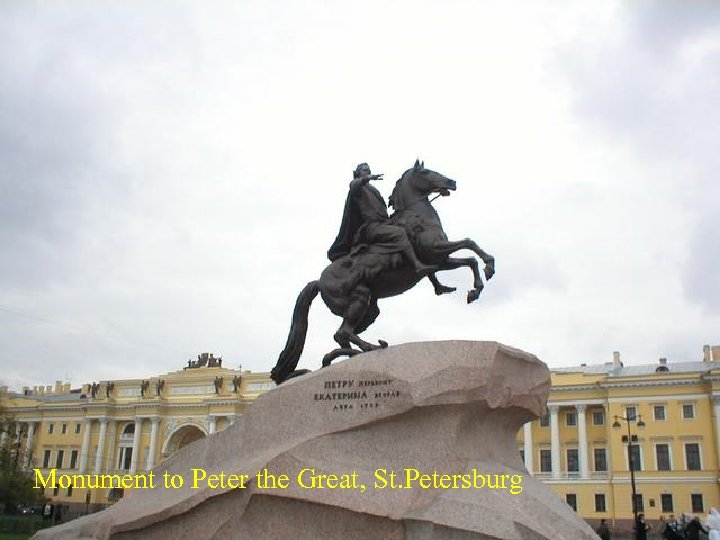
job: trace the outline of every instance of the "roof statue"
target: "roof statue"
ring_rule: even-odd
[[[369,182],[383,179],[383,174],[373,174],[366,163],[359,164],[353,174],[338,235],[327,254],[331,263],[321,274],[320,279],[308,283],[298,296],[286,345],[270,375],[279,384],[291,377],[306,371],[295,371],[305,343],[310,305],[318,293],[332,313],[344,319],[334,337],[339,347],[325,355],[322,363],[324,368],[339,356],[350,356],[388,346],[385,340],[373,345],[358,336],[375,321],[379,314],[378,299],[401,295],[427,276],[438,295],[454,292],[455,288],[442,285],[435,274],[439,271],[468,267],[473,273],[473,288],[467,292],[467,303],[477,300],[484,286],[477,259],[473,257],[450,257],[454,252],[464,249],[474,252],[483,262],[485,280],[490,279],[494,273],[494,258],[469,238],[457,241],[449,241],[429,196],[447,196],[456,189],[456,182],[426,167],[418,159],[413,167],[404,172],[396,184],[389,201],[394,213],[390,216],[382,194]]]

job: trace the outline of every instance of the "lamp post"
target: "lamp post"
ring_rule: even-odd
[[[622,435],[622,441],[627,444],[627,451],[632,493],[632,508],[635,526],[638,520],[637,503],[637,495],[635,477],[635,469],[633,461],[632,451],[633,443],[638,441],[637,435],[631,435],[630,426],[632,422],[636,423],[638,429],[644,429],[645,424],[640,415],[636,415],[632,418],[615,415],[615,420],[612,426],[614,430],[618,431],[622,428],[620,421],[627,422],[627,435]]]

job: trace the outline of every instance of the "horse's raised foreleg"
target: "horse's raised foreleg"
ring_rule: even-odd
[[[462,267],[469,267],[473,274],[473,289],[469,290],[467,294],[467,302],[470,303],[477,300],[484,286],[480,273],[478,262],[474,257],[460,258],[449,257],[444,263],[440,265],[440,270],[451,270]]]
[[[449,255],[462,249],[467,249],[473,251],[485,264],[484,272],[486,279],[490,279],[495,274],[495,261],[494,257],[483,250],[470,238],[466,238],[458,241],[441,241],[433,244],[433,249],[437,252]]]

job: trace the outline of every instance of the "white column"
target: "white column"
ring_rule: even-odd
[[[89,452],[89,446],[91,427],[92,423],[92,419],[88,418],[85,420],[85,424],[83,438],[80,454],[79,473],[82,474],[86,472]]]
[[[581,478],[589,478],[588,463],[588,450],[587,441],[586,418],[586,405],[582,404],[576,405],[577,415],[578,439],[579,469]]]
[[[107,450],[108,460],[108,467],[105,469],[110,472],[117,470],[117,462],[114,455],[115,450],[117,434],[117,420],[108,419],[109,429],[108,436],[106,437],[108,440],[108,446]]]
[[[612,456],[612,452],[610,450],[610,444],[608,441],[606,448],[606,463],[607,473],[605,474],[611,475],[613,470]],[[610,421],[610,406],[607,400],[603,404],[604,418],[606,426],[611,426],[612,424]],[[626,449],[623,444],[623,451],[627,456]],[[622,452],[619,457],[622,458]],[[594,455],[593,460],[594,462]]]
[[[7,442],[8,436],[7,426],[3,425],[2,426],[2,431],[0,435],[0,447],[4,448]]]
[[[150,443],[149,451],[146,464],[146,470],[151,470],[154,466],[154,462],[156,451],[158,430],[160,419],[157,415],[152,418],[151,430]]]
[[[525,466],[528,472],[532,474],[533,470],[533,456],[532,433],[532,422],[527,422],[524,426],[524,460]]]
[[[554,478],[560,478],[560,444],[558,419],[559,405],[549,405],[548,407],[550,414],[551,442],[551,452],[552,474]]]
[[[130,474],[135,474],[137,470],[137,466],[139,458],[141,436],[142,420],[144,420],[140,417],[136,417],[135,421],[133,442],[130,471]]]
[[[94,473],[97,474],[101,473],[103,461],[106,438],[106,431],[108,422],[107,418],[99,418],[100,425],[100,429],[97,448],[95,459]]]
[[[716,452],[718,456],[719,465],[720,467],[720,396],[713,396],[713,402],[715,417],[716,438],[717,448]]]
[[[210,416],[208,420],[208,434],[212,434],[215,433],[216,429],[216,423],[217,419],[216,416]]]
[[[32,465],[32,455],[34,447],[34,438],[36,426],[37,422],[32,421],[28,423],[28,435],[26,448],[25,459],[25,467],[28,468]]]
[[[13,447],[14,445],[14,455],[17,463],[19,461],[19,457],[21,445],[21,426],[20,422],[16,422],[16,426],[14,442]]]
[[[18,420],[15,424],[15,432],[11,447],[11,455],[14,459],[16,463],[20,463],[21,435],[21,425]]]

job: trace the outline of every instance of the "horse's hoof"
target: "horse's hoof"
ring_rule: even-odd
[[[349,347],[344,347],[335,349],[324,355],[322,362],[322,368],[330,366],[332,361],[341,356],[346,356],[350,357],[354,356],[363,352]]]
[[[285,380],[287,380],[304,375],[311,372],[311,370],[307,369],[298,369],[300,370],[295,370],[289,374]]]
[[[383,340],[379,340],[380,349],[381,348],[383,349],[388,347],[388,343]]]
[[[435,294],[439,296],[443,294],[448,294],[453,292],[456,291],[456,287],[450,287],[442,285],[441,285],[435,289]]]
[[[484,272],[486,280],[487,280],[491,279],[495,272],[494,268],[490,267],[491,266],[487,266],[484,268]]]
[[[480,294],[481,290],[477,289],[474,289],[467,292],[467,303],[469,304],[473,302],[478,299]]]

